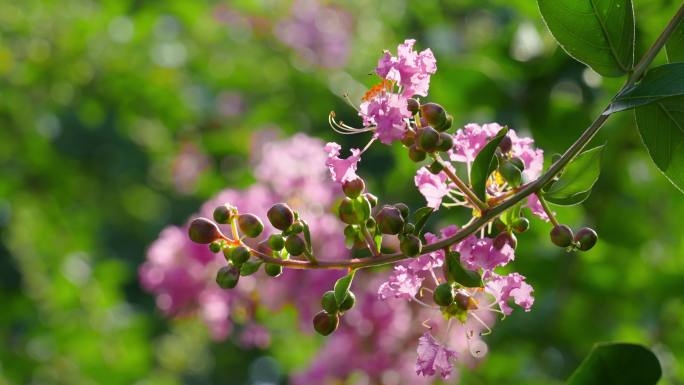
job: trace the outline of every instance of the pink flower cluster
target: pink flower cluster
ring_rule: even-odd
[[[427,49],[417,53],[413,49],[416,40],[407,39],[403,44],[398,45],[397,56],[393,56],[389,51],[385,51],[383,56],[379,61],[375,72],[384,80],[381,84],[375,87],[364,97],[364,101],[360,106],[359,114],[362,118],[366,127],[375,126],[375,135],[383,144],[389,144],[402,138],[408,127],[406,120],[412,116],[407,107],[407,99],[415,95],[427,96],[430,80],[430,76],[436,72],[436,60],[431,50]]]
[[[141,285],[156,296],[157,307],[165,314],[173,317],[197,312],[203,318],[215,339],[222,340],[231,334],[234,315],[246,325],[238,339],[246,344],[268,345],[268,333],[256,324],[255,313],[260,303],[275,311],[287,303],[294,303],[306,328],[310,330],[310,319],[317,309],[320,295],[331,287],[342,272],[328,270],[306,271],[287,270],[276,280],[259,274],[242,278],[238,287],[230,292],[219,288],[214,279],[216,272],[225,262],[222,255],[211,253],[205,245],[199,245],[189,241],[186,227],[170,226],[161,231],[159,238],[148,248],[147,260],[139,269]],[[343,259],[348,257],[348,250],[344,247],[341,223],[327,211],[340,191],[339,186],[331,182],[324,164],[326,157],[321,141],[300,134],[285,140],[258,140],[252,151],[256,183],[244,190],[226,189],[203,205],[198,215],[210,217],[215,206],[227,203],[234,205],[242,212],[250,212],[265,218],[265,211],[273,202],[286,201],[307,218],[312,231],[316,234],[314,247],[326,247],[324,258]],[[307,295],[303,296],[299,290],[303,287],[307,287]]]

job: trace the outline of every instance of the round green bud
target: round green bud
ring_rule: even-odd
[[[427,155],[423,150],[419,149],[417,145],[415,144],[414,144],[409,147],[409,151],[408,154],[410,159],[415,162],[419,162],[424,161]]]
[[[445,120],[443,124],[434,126],[438,131],[443,132],[447,131],[452,127],[453,121],[453,116],[449,115],[448,115],[446,120]]]
[[[320,335],[326,336],[330,334],[336,330],[339,325],[339,318],[337,314],[330,314],[324,311],[321,311],[314,316],[313,321],[314,328]]]
[[[261,261],[249,261],[245,263],[240,267],[240,275],[243,276],[247,276],[251,275],[255,273],[259,270],[259,267],[264,263]]]
[[[438,149],[440,142],[440,135],[438,131],[428,125],[418,132],[418,143],[423,151],[430,153],[434,152]]]
[[[370,193],[365,193],[364,196],[368,201],[370,203],[371,207],[375,207],[376,206],[378,202],[378,198],[374,195]]]
[[[209,248],[211,252],[216,253],[220,252],[222,250],[223,246],[225,243],[225,241],[221,240],[218,240],[214,241],[209,244]]]
[[[521,217],[514,220],[511,224],[511,229],[517,233],[522,233],[528,230],[530,226],[530,223],[528,219],[523,217]]]
[[[240,271],[234,266],[224,266],[219,269],[216,276],[216,281],[219,287],[226,289],[230,289],[234,288],[237,284],[239,280],[240,275]]]
[[[440,141],[437,150],[440,151],[444,152],[448,151],[452,149],[454,145],[454,140],[452,135],[445,132],[441,132],[439,136],[440,136]]]
[[[233,249],[234,251],[234,246],[227,246],[222,249],[222,252],[226,261],[230,261],[231,256]]]
[[[287,233],[290,234],[297,234],[302,232],[304,228],[302,223],[300,221],[296,221],[287,229]]]
[[[357,198],[365,189],[365,184],[362,179],[357,177],[357,178],[343,182],[342,187],[343,191],[346,196],[352,199]]]
[[[293,256],[297,256],[301,255],[304,251],[306,246],[304,241],[298,235],[294,235],[294,234],[287,237],[285,241],[285,248],[289,254]]]
[[[386,234],[399,234],[404,226],[404,220],[402,216],[400,211],[395,207],[386,205],[376,214],[375,218],[379,229],[381,233]]]
[[[407,256],[412,257],[420,255],[422,248],[422,243],[420,239],[416,236],[412,234],[410,234],[403,237],[400,242],[400,251]]]
[[[512,148],[512,141],[510,137],[506,135],[506,136],[503,137],[498,146],[502,153],[508,153]]]
[[[507,243],[511,248],[515,249],[517,245],[517,240],[514,234],[507,232],[502,232],[495,237],[493,241],[493,245],[496,249],[500,250],[504,248]]]
[[[440,306],[447,306],[451,305],[454,301],[454,296],[451,284],[447,283],[442,283],[435,288],[433,295],[433,299],[436,304]]]
[[[357,215],[356,215],[354,202],[350,197],[345,197],[340,203],[338,210],[338,215],[341,221],[348,224],[356,224],[358,221]]]
[[[283,271],[283,267],[280,265],[268,263],[266,263],[264,269],[264,270],[268,276],[273,277],[277,277],[281,275]]]
[[[499,172],[503,178],[507,181],[510,186],[514,187],[518,187],[522,182],[522,173],[520,169],[510,161],[504,161],[499,168]]]
[[[420,110],[422,117],[424,117],[428,124],[434,126],[439,126],[441,127],[445,125],[447,121],[447,114],[445,110],[441,105],[434,103],[428,103],[420,105]]]
[[[268,243],[269,247],[273,250],[278,251],[282,250],[285,246],[285,240],[282,235],[278,234],[271,234],[268,239]]]
[[[250,259],[251,255],[249,251],[246,247],[242,246],[236,246],[230,254],[230,261],[236,266],[240,266],[246,262]]]
[[[408,111],[412,113],[412,115],[414,115],[418,113],[420,109],[420,104],[417,99],[411,98],[407,100],[407,107]]]
[[[336,300],[334,291],[328,291],[322,296],[321,303],[323,310],[330,314],[335,314],[338,310],[338,305]]]
[[[598,237],[597,233],[592,229],[587,227],[583,227],[576,233],[574,237],[574,241],[577,245],[577,248],[582,251],[586,251],[591,249],[597,243]]]
[[[560,247],[567,247],[571,245],[573,240],[573,234],[572,230],[569,226],[565,225],[558,225],[553,227],[550,233],[550,237],[552,242],[556,245]]]
[[[355,296],[353,292],[349,291],[347,295],[339,306],[339,311],[344,312],[345,312],[351,309],[354,305],[356,300]]]
[[[248,213],[246,214],[239,214],[237,222],[240,229],[247,237],[251,238],[255,238],[259,236],[263,230],[264,226],[261,220],[257,216],[253,214]]]
[[[431,173],[436,175],[440,173],[444,168],[442,164],[436,160],[430,164],[427,168]]]
[[[409,208],[406,204],[402,203],[397,203],[393,205],[393,206],[399,210],[401,215],[404,220],[406,220],[409,214],[410,209]]]
[[[371,212],[372,208],[369,200],[366,197],[362,196],[353,200],[354,206],[354,211],[357,218],[357,223],[361,223],[367,220],[371,216]]]
[[[201,244],[209,244],[214,241],[223,237],[217,225],[211,221],[205,218],[196,218],[191,222],[189,227],[188,232],[189,237],[193,242]]]
[[[291,208],[287,204],[283,203],[278,203],[270,207],[267,213],[267,215],[270,223],[277,229],[283,231],[289,228],[293,224],[294,220],[294,214]]]
[[[217,223],[222,224],[226,224],[230,223],[231,219],[231,213],[232,207],[226,204],[224,204],[215,208],[213,212],[213,218]]]
[[[403,234],[410,234],[414,233],[415,229],[415,225],[411,223],[406,223],[402,231]]]

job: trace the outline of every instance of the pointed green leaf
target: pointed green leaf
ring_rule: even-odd
[[[582,192],[568,196],[560,198],[544,196],[544,197],[548,202],[556,205],[565,206],[572,206],[577,205],[585,201],[591,195],[591,190],[587,190],[589,191]]]
[[[457,252],[449,252],[446,257],[447,277],[449,280],[460,284],[466,287],[478,287],[482,286],[482,281],[480,276],[477,272],[463,268],[460,261],[460,254]]]
[[[657,358],[650,350],[640,345],[623,343],[614,344],[597,344],[568,380],[565,385],[624,385],[628,384],[641,385],[655,385],[661,376],[661,368]]]
[[[337,280],[334,286],[334,290],[335,298],[338,304],[341,304],[347,296],[352,283],[353,278],[355,274],[355,270],[353,270],[345,276]]]
[[[495,155],[496,150],[499,144],[508,131],[508,127],[504,127],[483,147],[477,155],[473,163],[470,174],[470,180],[472,184],[472,189],[479,198],[484,201],[486,198],[486,183],[489,176],[497,167],[497,161]]]
[[[641,106],[635,109],[635,114],[638,130],[651,158],[659,169],[680,191],[684,192],[684,95],[660,100],[652,104]]]
[[[673,63],[656,67],[648,71],[641,81],[615,97],[609,108],[604,114],[608,114],[636,107],[637,106],[648,104],[667,97],[684,95],[684,63]]]
[[[434,209],[430,207],[423,207],[415,211],[414,216],[415,227],[414,234],[419,235],[427,222],[430,216],[434,211]]]
[[[603,76],[612,77],[622,76],[633,67],[634,59],[635,24],[632,4],[632,0],[538,0],[538,5],[542,16],[548,28],[561,47],[571,56],[577,60],[586,64]]]
[[[590,191],[600,175],[600,162],[602,151],[604,146],[602,145],[579,154],[571,163],[567,165],[558,179],[543,191],[543,197],[550,201],[561,201],[569,199],[576,195]]]
[[[684,22],[680,21],[679,25],[672,34],[668,40],[665,46],[668,60],[669,63],[678,62],[684,62]]]
[[[312,251],[312,247],[311,236],[309,226],[307,222],[303,220],[300,221],[303,225],[303,231],[306,247],[308,252],[311,253]]]

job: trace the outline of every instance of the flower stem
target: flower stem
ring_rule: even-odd
[[[530,195],[538,191],[546,185],[568,165],[587,145],[611,115],[608,111],[609,105],[602,112],[582,134],[548,170],[534,181],[522,187],[513,195],[499,204],[490,208],[478,199],[483,210],[480,217],[476,218],[469,224],[463,227],[455,234],[423,247],[422,254],[427,254],[459,242],[475,232],[509,208]],[[409,258],[401,253],[383,254],[373,258],[358,258],[346,260],[332,261],[319,260],[317,265],[306,261],[276,259],[252,249],[252,254],[267,262],[278,264],[287,268],[302,269],[357,269],[394,263]],[[661,34],[638,63],[632,74],[618,93],[619,94],[636,83],[641,77],[657,55],[684,16],[684,3],[667,25]],[[453,174],[459,182],[452,181],[465,187],[462,191],[467,194],[473,192],[459,179]]]
[[[556,218],[554,214],[551,210],[546,200],[545,200],[541,194],[537,194],[537,196],[544,211],[547,215],[549,219],[554,226],[558,226],[560,225]]]
[[[443,167],[443,171],[447,176],[457,187],[460,191],[464,193],[467,201],[473,206],[477,208],[480,213],[484,212],[489,208],[486,203],[479,199],[475,193],[469,188],[467,184],[460,179],[449,167],[449,164],[442,159],[438,154],[433,154],[433,158]]]

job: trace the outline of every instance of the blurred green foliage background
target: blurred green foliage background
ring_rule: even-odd
[[[497,121],[532,135],[548,156],[562,151],[578,136],[622,84],[617,80],[603,79],[562,53],[544,27],[533,0],[352,1],[325,2],[345,12],[349,20],[333,26],[336,37],[347,42],[350,53],[323,62],[278,38],[278,25],[293,14],[291,2],[270,0],[201,1],[28,0],[0,2],[0,364],[0,384],[257,384],[266,365],[285,383],[289,369],[305,365],[319,340],[243,352],[230,342],[212,343],[203,324],[194,318],[167,320],[156,310],[153,298],[139,287],[136,272],[147,247],[166,223],[180,224],[209,197],[226,186],[244,187],[253,180],[248,166],[250,136],[259,129],[277,127],[287,134],[303,132],[347,145],[363,145],[366,138],[337,138],[327,125],[327,113],[334,109],[346,123],[358,120],[340,96],[347,91],[355,101],[376,79],[370,75],[383,48],[393,48],[407,37],[417,38],[419,50],[430,46],[438,60],[438,73],[433,76],[429,99],[445,105],[458,123]],[[680,220],[684,214],[684,199],[652,165],[640,142],[631,111],[612,117],[594,143],[607,143],[602,175],[590,199],[581,207],[555,210],[571,226],[594,225],[602,240],[592,252],[567,254],[547,242],[549,225],[536,220],[531,231],[521,236],[515,266],[534,285],[537,302],[531,313],[517,312],[499,325],[489,340],[490,355],[479,369],[464,374],[462,384],[561,384],[596,341],[625,341],[645,343],[656,351],[664,368],[663,384],[684,384],[684,244]],[[361,172],[384,200],[423,204],[416,190],[397,187],[412,181],[415,166],[398,146],[377,146],[364,159]],[[645,51],[679,4],[675,0],[635,0],[639,52]],[[296,329],[294,318],[281,313],[273,318]],[[462,220],[443,213],[438,224]]]

